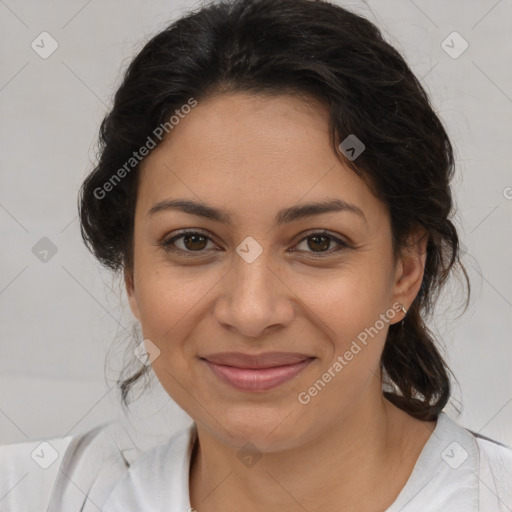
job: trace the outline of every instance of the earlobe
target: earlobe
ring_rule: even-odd
[[[124,276],[125,286],[130,307],[133,315],[140,321],[140,313],[134,287],[134,279],[132,274],[126,271],[125,270]]]

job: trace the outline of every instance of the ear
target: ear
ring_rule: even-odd
[[[124,274],[124,278],[126,290],[131,311],[136,318],[140,321],[140,313],[134,287],[134,277],[132,273],[127,270],[125,270]]]
[[[423,278],[426,259],[426,250],[428,239],[428,233],[422,228],[418,228],[412,232],[408,238],[406,246],[402,249],[397,261],[394,278],[393,289],[393,303],[398,302],[408,309],[416,297],[420,289]]]

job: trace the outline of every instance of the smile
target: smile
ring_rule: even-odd
[[[270,353],[259,356],[250,356],[242,354],[228,353],[224,354],[218,354],[201,359],[210,369],[218,379],[236,389],[244,391],[266,391],[288,382],[302,372],[315,358],[301,354]]]

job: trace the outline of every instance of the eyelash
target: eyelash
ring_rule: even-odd
[[[179,253],[187,257],[195,257],[196,253],[200,254],[205,251],[204,249],[199,251],[186,251],[178,248],[173,245],[175,241],[189,235],[198,235],[205,238],[209,241],[213,241],[206,233],[199,230],[195,230],[191,231],[184,231],[172,237],[157,244],[163,247],[166,252]],[[332,235],[325,231],[321,231],[315,232],[309,234],[298,242],[299,244],[308,239],[317,236],[322,236],[328,238],[331,242],[335,242],[340,246],[336,249],[317,253],[310,251],[305,251],[312,255],[315,258],[320,258],[328,256],[350,247],[347,243]]]

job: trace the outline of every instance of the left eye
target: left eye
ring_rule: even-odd
[[[205,251],[208,241],[213,243],[209,236],[199,231],[186,231],[161,242],[160,244],[166,251],[175,252],[180,252],[188,256],[194,253],[200,253]],[[305,242],[311,250],[304,252],[309,252],[316,257],[322,257],[325,253],[329,254],[340,251],[344,248],[348,248],[348,244],[337,238],[325,232],[317,232],[309,235],[301,240],[298,245]],[[336,249],[328,251],[326,250],[334,241],[338,246]],[[183,242],[183,247],[176,246],[176,242],[179,240]]]
[[[339,251],[345,248],[348,248],[348,244],[337,238],[325,232],[320,232],[316,233],[313,233],[302,239],[299,243],[306,243],[309,249],[314,249],[310,252],[316,257],[321,257],[325,254],[331,254]],[[336,249],[328,251],[324,249],[330,246],[332,242],[334,242],[339,245]]]

